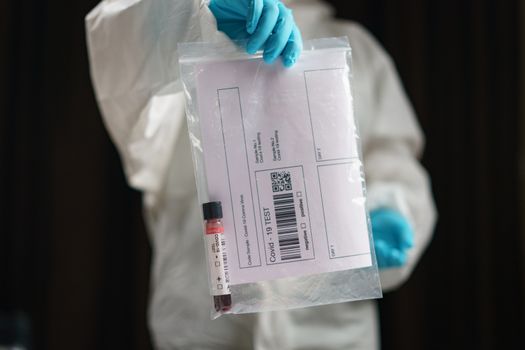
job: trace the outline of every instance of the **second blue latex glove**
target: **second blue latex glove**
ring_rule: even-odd
[[[407,219],[394,210],[382,208],[370,211],[370,216],[377,260],[380,269],[399,267],[405,265],[407,258],[407,250],[414,246],[414,236],[413,231]]]
[[[223,32],[232,40],[248,40],[246,48],[248,53],[253,54],[259,50],[264,49],[263,59],[268,63],[272,63],[281,55],[284,66],[289,67],[293,65],[302,51],[302,40],[300,32],[294,22],[292,12],[277,0],[211,0],[209,7],[217,21],[218,29]]]

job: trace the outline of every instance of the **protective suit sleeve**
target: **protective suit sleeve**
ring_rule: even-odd
[[[196,0],[106,0],[99,3],[85,18],[92,80],[103,119],[120,154],[128,181],[131,186],[145,192],[146,197],[155,201],[162,191],[180,128],[185,125],[184,98],[179,76],[177,43],[187,41],[219,41],[228,39],[216,30],[216,22],[204,1]]]
[[[429,176],[418,160],[423,148],[424,138],[416,119],[414,112],[405,94],[391,59],[371,35],[359,26],[355,25],[352,33],[360,38],[353,38],[356,43],[353,48],[356,75],[362,73],[367,82],[358,85],[364,90],[357,91],[355,96],[356,112],[367,114],[360,119],[368,123],[363,139],[363,147],[364,165],[367,184],[368,203],[369,210],[387,208],[395,210],[408,219],[414,231],[414,247],[408,250],[407,262],[403,267],[380,270],[383,291],[397,287],[408,278],[431,239],[436,217],[436,213],[431,191]]]

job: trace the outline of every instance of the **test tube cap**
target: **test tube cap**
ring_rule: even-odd
[[[205,220],[214,219],[218,219],[222,218],[223,215],[222,210],[222,206],[220,201],[213,201],[211,202],[207,202],[202,205],[203,209],[203,215]]]

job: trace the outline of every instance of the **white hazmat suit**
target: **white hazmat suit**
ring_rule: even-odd
[[[189,140],[186,126],[184,97],[178,69],[177,43],[185,41],[224,41],[228,38],[216,29],[215,19],[203,0],[104,0],[86,16],[86,25],[92,77],[98,102],[106,125],[120,153],[129,185],[144,192],[145,214],[153,252],[149,321],[155,347],[161,349],[373,349],[379,348],[377,313],[374,301],[364,301],[292,310],[243,315],[228,315],[212,321],[209,312],[210,299],[207,282],[204,250],[202,241],[200,205],[197,200]],[[409,251],[407,264],[402,268],[380,271],[383,290],[395,288],[407,279],[430,240],[436,216],[428,178],[417,159],[423,148],[423,137],[397,75],[392,61],[375,40],[359,25],[346,21],[335,20],[329,7],[315,0],[287,2],[294,11],[295,20],[305,39],[348,35],[353,55],[353,87],[356,115],[362,140],[369,209],[385,206],[399,211],[410,221],[415,233],[414,247]]]

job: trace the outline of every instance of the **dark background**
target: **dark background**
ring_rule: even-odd
[[[31,337],[20,335],[38,349],[150,349],[146,317],[150,249],[141,217],[141,196],[126,185],[119,159],[100,119],[89,78],[83,18],[98,1],[10,1],[0,1],[0,311],[0,338],[8,339],[13,319],[23,333],[31,330]],[[520,0],[492,1],[369,0],[335,1],[339,16],[357,20],[370,29],[392,55],[428,139],[423,161],[432,177],[439,218],[433,242],[409,282],[380,301],[383,349],[525,349],[525,317],[524,271],[523,179],[520,175],[520,140],[525,135],[521,107],[521,16]]]

